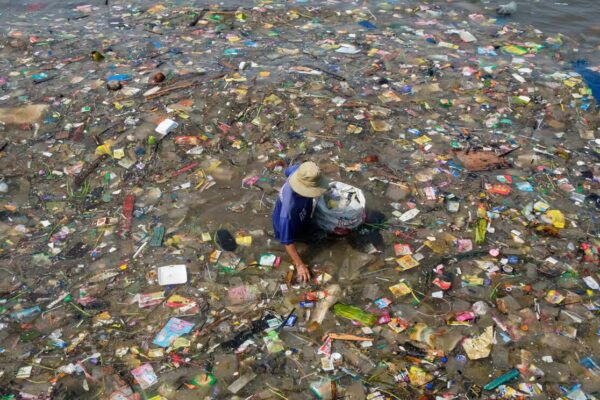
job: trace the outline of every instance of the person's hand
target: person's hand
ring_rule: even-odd
[[[297,280],[302,283],[307,282],[310,280],[310,272],[307,265],[305,264],[297,264],[296,267],[297,276]]]

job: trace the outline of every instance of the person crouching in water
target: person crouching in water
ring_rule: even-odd
[[[313,209],[313,200],[324,194],[328,188],[319,168],[315,163],[310,161],[297,165],[290,166],[285,171],[285,175],[289,178],[280,190],[272,216],[275,238],[283,244],[294,265],[300,282],[307,282],[310,278],[310,272],[308,266],[301,258],[296,247],[296,241],[309,231]]]

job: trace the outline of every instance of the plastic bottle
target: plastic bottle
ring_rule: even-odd
[[[489,306],[483,301],[476,301],[472,306],[473,311],[479,316],[481,316],[486,315],[489,311]]]
[[[402,209],[402,204],[397,202],[392,202],[391,205],[391,207],[398,211]]]
[[[503,375],[491,381],[487,384],[484,386],[484,390],[493,390],[499,386],[508,382],[513,379],[514,379],[520,376],[520,372],[516,369],[512,369]]]
[[[325,378],[322,378],[319,380],[311,383],[310,386],[311,391],[318,399],[325,400],[330,400],[334,398],[333,393],[333,389],[335,386],[335,382]]]
[[[400,221],[405,222],[409,221],[415,218],[420,212],[420,210],[416,208],[414,208],[412,209],[407,211],[398,217]]]
[[[538,155],[533,153],[527,153],[523,154],[520,154],[515,161],[515,165],[520,168],[524,168],[537,166],[541,161],[542,160],[541,156]]]
[[[481,244],[485,243],[487,227],[488,225],[488,221],[484,218],[479,218],[477,222],[476,228],[475,231],[475,240],[476,244]]]
[[[376,323],[378,318],[377,315],[371,313],[363,310],[358,307],[340,303],[336,303],[333,308],[335,315],[362,323],[363,325],[372,326]]]
[[[333,284],[328,286],[323,291],[327,293],[327,297],[319,301],[311,315],[310,322],[316,322],[321,325],[329,309],[332,305],[336,303],[341,293],[341,288],[338,284]]]

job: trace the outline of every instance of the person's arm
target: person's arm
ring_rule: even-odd
[[[298,281],[303,282],[308,282],[310,278],[310,272],[307,265],[303,261],[298,253],[295,243],[284,244],[287,253],[291,258],[294,265],[296,269],[298,277]]]

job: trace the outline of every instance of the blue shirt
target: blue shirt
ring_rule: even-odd
[[[301,233],[308,227],[313,207],[313,199],[301,196],[293,191],[287,180],[280,192],[272,215],[275,238],[285,245],[294,243]],[[284,172],[287,178],[298,169],[299,165],[289,166]]]

